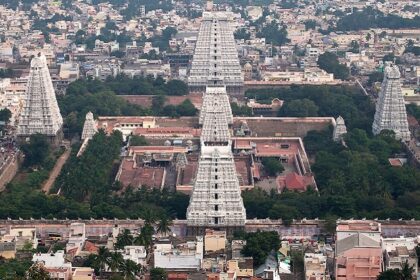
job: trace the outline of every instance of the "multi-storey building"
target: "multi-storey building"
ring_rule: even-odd
[[[338,222],[335,253],[335,275],[337,280],[375,280],[382,270],[382,259],[383,261],[381,245],[381,224],[373,221],[346,221]]]

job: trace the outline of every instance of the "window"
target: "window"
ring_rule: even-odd
[[[215,189],[218,189],[218,185],[217,182],[214,186]]]
[[[219,222],[218,217],[215,217],[214,220],[214,224],[216,224],[216,226]]]
[[[217,211],[218,211],[218,205],[215,205],[214,210]]]
[[[218,194],[216,192],[215,197],[215,199],[218,199]]]

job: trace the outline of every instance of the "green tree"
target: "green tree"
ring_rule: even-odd
[[[283,106],[280,108],[279,112],[279,116],[296,117],[314,117],[318,116],[319,107],[312,101],[312,100],[304,98],[306,99],[299,99],[293,100],[289,102],[285,102]]]
[[[111,272],[116,272],[124,261],[122,254],[118,252],[110,252],[109,257],[107,260],[107,264],[110,271],[111,269]]]
[[[375,71],[375,72],[370,73],[368,77],[368,82],[366,83],[370,86],[371,86],[376,82],[382,82],[382,81],[384,77],[384,73],[382,72]]]
[[[101,277],[103,275],[101,274],[105,271],[105,267],[108,265],[111,252],[105,247],[99,247],[99,249],[97,255],[94,255],[92,263],[93,263],[93,267],[100,272]]]
[[[144,146],[148,145],[148,141],[146,139],[143,135],[134,135],[130,136],[130,146]]]
[[[194,116],[197,114],[197,110],[190,100],[189,99],[185,99],[180,105],[179,104],[176,108],[177,113],[182,116]]]
[[[25,160],[24,162],[25,166],[29,166],[42,165],[45,161],[49,154],[50,146],[47,139],[45,135],[38,134],[30,135],[30,142],[22,145],[21,148],[25,156]]]
[[[135,277],[141,270],[140,266],[135,263],[134,261],[130,260],[125,260],[120,264],[119,269],[119,270],[122,274],[126,280],[133,280],[137,278]]]
[[[115,246],[116,249],[121,249],[125,247],[125,246],[132,245],[134,240],[134,237],[131,235],[130,230],[126,229],[122,232],[123,233],[118,234],[117,239]]]
[[[188,87],[186,83],[180,80],[170,80],[170,81],[166,83],[166,92],[170,95],[180,96],[189,94],[188,93]]]
[[[245,236],[246,244],[241,252],[246,256],[253,257],[254,263],[254,267],[257,267],[265,262],[265,260],[271,251],[277,252],[280,246],[280,241],[278,233],[273,231],[269,232],[264,232],[256,231],[258,232],[248,233]]]
[[[1,110],[0,111],[0,121],[5,121],[3,122],[7,123],[9,122],[12,115],[10,110],[6,108],[5,108]]]
[[[284,168],[280,161],[276,158],[269,157],[267,158],[263,158],[262,163],[264,167],[264,169],[268,174],[270,176],[275,176],[284,171]]]
[[[307,30],[311,29],[315,30],[316,26],[318,25],[316,21],[314,20],[306,20],[304,23],[306,31]]]
[[[273,21],[272,22],[262,27],[262,29],[257,33],[257,37],[261,38],[265,38],[267,43],[271,44],[275,46],[281,46],[290,41],[287,37],[287,30],[285,26],[280,26],[277,22]]]
[[[329,73],[333,73],[335,78],[344,80],[348,79],[349,75],[349,70],[344,64],[340,64],[338,60],[338,56],[333,53],[327,52],[325,52],[318,57],[318,61],[317,62],[319,67]]]
[[[165,280],[167,279],[167,275],[166,271],[162,268],[156,267],[157,268],[152,268],[150,271],[150,276],[151,280]]]
[[[31,280],[49,280],[51,279],[48,272],[41,263],[37,263],[30,267],[27,273],[26,279]]]
[[[161,233],[164,237],[165,236],[171,231],[170,226],[172,225],[172,221],[165,216],[163,216],[159,221],[157,227],[157,232]]]

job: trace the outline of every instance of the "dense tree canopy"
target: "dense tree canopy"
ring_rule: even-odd
[[[387,28],[391,29],[412,28],[420,28],[420,16],[417,16],[412,19],[404,18],[393,14],[385,15],[381,12],[372,8],[373,7],[368,7],[360,11],[357,10],[350,14],[344,16],[339,19],[337,23],[336,29],[340,31],[363,30],[374,28]]]
[[[287,37],[287,31],[286,26],[280,26],[277,22],[273,21],[272,22],[262,27],[260,31],[257,33],[257,37],[261,38],[265,38],[267,43],[271,44],[275,46],[280,46],[290,41]]]
[[[8,123],[12,115],[11,111],[9,109],[5,108],[0,110],[0,121],[5,121],[3,122]]]
[[[289,101],[291,102],[286,102],[281,108],[279,111],[279,116],[298,117],[314,117],[318,116],[318,112],[319,108],[318,107],[312,100],[304,98],[305,99],[298,99]]]
[[[276,253],[280,246],[280,239],[278,233],[273,231],[269,232],[262,232],[259,231],[255,232],[249,232],[251,233],[239,232],[235,233],[235,238],[240,238],[246,240],[246,244],[241,253],[248,257],[253,257],[254,267],[257,267],[264,263],[269,253],[273,251]]]
[[[362,94],[358,88],[341,86],[292,86],[273,89],[253,90],[248,90],[245,95],[249,98],[257,98],[258,102],[269,103],[274,98],[278,98],[285,101],[284,107],[290,101],[307,99],[313,101],[318,108],[317,114],[321,117],[337,117],[340,115],[345,119],[347,127],[352,128],[356,127],[370,131],[375,108],[368,97]]]
[[[108,194],[113,184],[113,173],[112,175],[114,160],[119,158],[121,144],[123,139],[120,131],[115,131],[111,136],[107,136],[103,130],[100,130],[92,139],[83,154],[79,157],[72,156],[63,169],[59,177],[56,181],[56,190],[60,189],[65,196],[79,201],[83,201],[88,197],[96,200],[97,198]],[[73,154],[77,153],[76,148]]]
[[[268,157],[270,158],[263,158],[262,163],[264,167],[264,169],[268,174],[270,176],[275,176],[284,171],[284,168],[279,160],[279,159]]]
[[[349,69],[344,64],[340,64],[338,60],[338,56],[333,53],[327,52],[325,52],[318,57],[318,61],[317,62],[319,67],[329,73],[333,73],[334,74],[334,78],[339,79],[345,80],[348,79],[349,75]]]
[[[46,136],[39,134],[35,134],[30,137],[29,143],[26,143],[20,146],[25,156],[24,164],[28,167],[30,166],[41,165],[45,162],[49,154],[50,146],[46,137]]]

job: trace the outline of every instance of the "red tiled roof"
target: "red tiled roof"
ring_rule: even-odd
[[[84,250],[92,253],[97,253],[99,249],[98,247],[91,242],[90,241],[86,241],[85,243]]]
[[[151,188],[161,188],[164,178],[164,168],[158,167],[134,167],[134,161],[126,159],[125,158],[121,164],[121,173],[118,179],[125,187],[130,185],[134,188],[144,186]]]
[[[303,189],[306,187],[305,184],[303,177],[304,176],[300,176],[296,173],[294,172],[286,175],[285,182],[287,188],[290,189]]]
[[[388,160],[391,166],[395,167],[399,167],[403,166],[402,161],[397,158],[389,158]]]
[[[308,186],[310,186],[314,184],[313,176],[309,175],[305,176],[300,175],[295,172],[291,172],[293,173],[290,173],[285,176],[278,176],[276,180],[277,180],[278,187],[282,190],[286,189],[294,191],[306,191]]]

